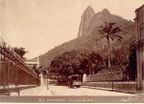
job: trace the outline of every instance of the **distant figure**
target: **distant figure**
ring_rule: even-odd
[[[39,76],[40,78],[40,85],[41,85],[45,84],[43,82],[43,74],[41,72]]]
[[[68,85],[71,89],[72,85],[73,81],[72,82],[72,77],[70,75],[68,78]]]
[[[83,82],[86,82],[87,80],[87,75],[85,74],[83,74]]]

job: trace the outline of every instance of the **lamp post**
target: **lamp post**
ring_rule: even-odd
[[[113,72],[111,70],[112,80],[112,91],[114,87],[114,83],[113,79],[114,75],[113,77]]]
[[[49,90],[49,86],[48,85],[49,85],[48,76],[48,71],[47,69],[47,90]]]
[[[6,90],[6,55],[4,54],[3,61],[4,65],[3,63],[4,66],[3,73],[4,74],[3,79],[4,91]],[[6,44],[5,41],[3,47],[6,48]]]
[[[48,81],[48,73],[46,60],[46,56],[45,55],[45,59],[46,71],[46,75],[47,73],[46,78],[47,76],[46,80],[47,78],[47,90],[49,90]]]

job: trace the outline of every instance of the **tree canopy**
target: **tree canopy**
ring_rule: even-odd
[[[19,47],[21,48],[15,47],[14,46],[14,50],[20,57],[25,58],[23,56],[28,52],[24,49],[26,48]]]
[[[131,80],[135,80],[137,76],[137,69],[136,71],[137,67],[137,63],[136,50],[136,41],[132,41],[130,44],[130,49],[129,60],[129,64],[127,68],[127,72],[129,75],[129,79]]]
[[[59,75],[64,75],[66,76],[74,74],[82,74],[84,73],[91,74],[92,72],[95,73],[103,67],[104,67],[103,64],[103,59],[100,55],[95,53],[96,52],[85,50],[71,50],[73,51],[69,51],[64,53],[63,54],[56,57],[54,59],[51,63],[50,70],[50,72],[54,72],[58,74]]]
[[[109,53],[108,58],[108,69],[112,68],[111,67],[111,62],[110,64],[111,58],[111,40],[114,41],[112,40],[116,39],[120,41],[122,40],[122,37],[118,34],[116,33],[123,31],[117,26],[116,28],[115,24],[117,23],[111,22],[109,23],[105,23],[105,25],[104,26],[100,26],[100,31],[99,29],[100,34],[104,35],[100,38],[106,38],[108,43],[108,55]]]

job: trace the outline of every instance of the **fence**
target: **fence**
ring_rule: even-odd
[[[10,88],[15,86],[15,88],[17,87],[29,85],[29,86],[38,85],[40,82],[38,75],[35,72],[35,71],[25,64],[24,60],[9,46],[7,45],[5,41],[3,41],[0,37],[0,90],[4,89],[2,90],[10,89]]]
[[[82,85],[93,87],[101,88],[101,89],[105,88],[107,89],[116,90],[130,92],[135,92],[137,89],[137,85],[136,81],[134,81],[126,80],[126,76],[123,72],[119,71],[117,72],[111,72],[103,74],[89,75],[87,77],[87,81]]]
[[[87,77],[87,81],[98,81],[96,82],[103,81],[121,81],[125,79],[125,73],[124,75],[122,71],[117,71],[119,72],[110,72],[101,74],[89,75]]]

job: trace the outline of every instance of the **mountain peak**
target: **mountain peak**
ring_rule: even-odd
[[[86,9],[86,10],[89,9],[93,9],[89,4]]]
[[[81,17],[80,27],[79,28],[78,37],[79,37],[86,34],[86,32],[89,26],[89,24],[92,18],[95,14],[95,12],[91,6],[88,6],[83,13]]]
[[[101,13],[106,14],[111,14],[108,9],[103,9]]]
[[[92,12],[95,13],[94,9],[89,5],[88,5],[84,12],[85,13],[89,12],[87,13],[91,12],[90,13]]]

